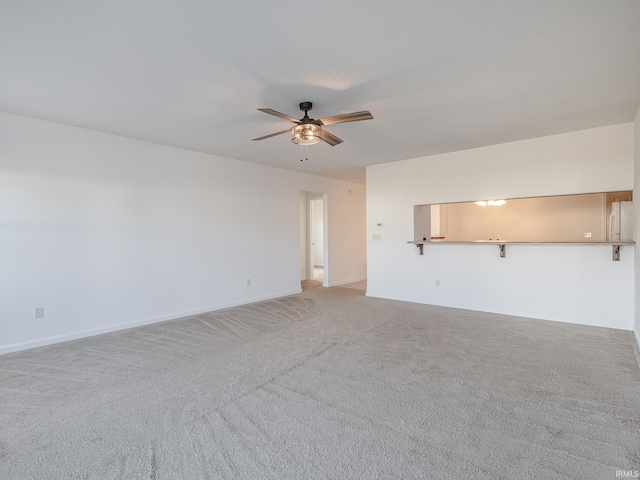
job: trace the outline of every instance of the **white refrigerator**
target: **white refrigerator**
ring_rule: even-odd
[[[633,205],[633,201],[622,201],[618,202],[613,202],[608,224],[609,242],[629,242],[633,241],[633,228],[634,222]]]

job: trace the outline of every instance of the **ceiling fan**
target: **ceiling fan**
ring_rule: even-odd
[[[303,102],[299,104],[300,111],[304,111],[304,117],[299,120],[287,115],[268,108],[260,108],[259,111],[290,121],[296,124],[293,128],[284,130],[276,133],[253,139],[253,141],[257,141],[262,140],[290,132],[292,136],[292,142],[301,145],[312,145],[318,143],[322,140],[332,146],[342,143],[344,141],[322,128],[324,126],[342,123],[373,119],[373,117],[369,111],[363,111],[327,117],[316,120],[309,118],[308,112],[312,110],[312,102]]]

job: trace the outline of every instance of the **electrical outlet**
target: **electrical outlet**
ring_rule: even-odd
[[[381,241],[381,234],[373,234],[373,238],[372,236],[373,241]]]
[[[584,238],[590,238],[592,237],[592,233],[590,232],[584,232]]]
[[[38,307],[36,308],[35,309],[35,319],[40,319],[44,317],[44,308],[42,307]]]
[[[251,280],[249,277],[246,281],[246,286],[251,286]]]
[[[440,279],[435,279],[435,285],[436,287],[440,287],[441,283],[440,285]]]

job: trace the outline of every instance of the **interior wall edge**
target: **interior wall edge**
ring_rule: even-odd
[[[635,116],[633,127],[633,178],[635,206],[635,222],[634,241],[640,242],[640,207],[637,205],[640,200],[640,104]],[[635,286],[634,303],[634,333],[637,346],[640,346],[640,293],[639,289],[640,285],[640,255],[635,256],[634,275]],[[638,250],[637,243],[634,249]]]

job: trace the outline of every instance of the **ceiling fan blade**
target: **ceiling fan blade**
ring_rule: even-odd
[[[287,115],[268,108],[260,108],[258,110],[263,112],[283,119],[288,120],[294,123],[300,123],[300,121],[299,120]]]
[[[332,146],[338,145],[339,144],[343,142],[343,140],[332,134],[324,129],[322,129],[322,132],[320,138],[327,143]]]
[[[365,120],[369,120],[374,118],[369,111],[360,111],[362,112],[357,112],[339,115],[323,118],[318,120],[324,125],[329,125],[343,123]]]
[[[290,132],[290,129],[288,129],[275,133],[271,134],[257,138],[252,139],[252,141],[258,141],[262,140],[276,136],[286,133]]]

